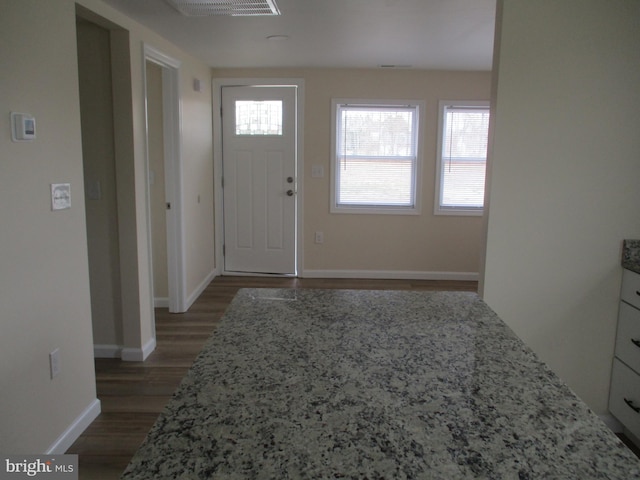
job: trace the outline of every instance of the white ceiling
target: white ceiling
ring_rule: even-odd
[[[155,31],[176,45],[213,67],[345,67],[368,68],[384,65],[409,66],[420,69],[491,70],[495,9],[495,0],[275,0],[282,15],[266,17],[184,17],[162,0],[103,0],[108,4]],[[288,40],[266,40],[271,35],[288,35]]]

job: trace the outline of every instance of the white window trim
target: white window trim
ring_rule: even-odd
[[[440,100],[438,107],[438,121],[437,144],[436,172],[435,183],[434,215],[464,216],[482,216],[484,212],[484,208],[459,207],[441,207],[440,202],[441,198],[442,178],[443,173],[442,164],[443,135],[444,117],[444,111],[446,106],[475,107],[490,107],[490,101],[482,101]]]
[[[330,166],[331,175],[330,194],[330,212],[344,214],[382,214],[405,215],[421,215],[422,195],[422,177],[424,142],[425,102],[421,100],[404,100],[358,99],[336,98],[332,100],[331,113],[331,143]],[[337,107],[342,104],[373,106],[417,106],[418,117],[416,121],[417,127],[417,143],[414,194],[414,203],[413,207],[401,206],[339,206],[336,201],[336,179],[337,171],[336,167],[337,117]]]

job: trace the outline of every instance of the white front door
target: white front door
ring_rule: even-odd
[[[288,274],[296,274],[296,86],[223,86],[222,91],[222,129],[224,225],[225,272]]]

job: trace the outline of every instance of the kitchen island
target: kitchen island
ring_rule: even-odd
[[[640,274],[640,240],[634,239],[627,239],[623,241],[622,260],[621,264],[623,268]]]
[[[219,325],[124,473],[123,479],[207,478],[224,479],[416,478],[439,479],[621,479],[640,478],[640,462],[616,437],[477,295],[471,293],[390,291],[243,289],[236,296]]]

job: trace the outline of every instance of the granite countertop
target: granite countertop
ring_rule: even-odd
[[[640,240],[623,240],[622,267],[624,268],[640,274]]]
[[[429,292],[245,289],[238,293],[221,322],[121,478],[126,479],[322,479],[326,478],[375,479],[425,478],[430,479],[640,479],[640,462],[617,438],[504,323],[475,293]]]

